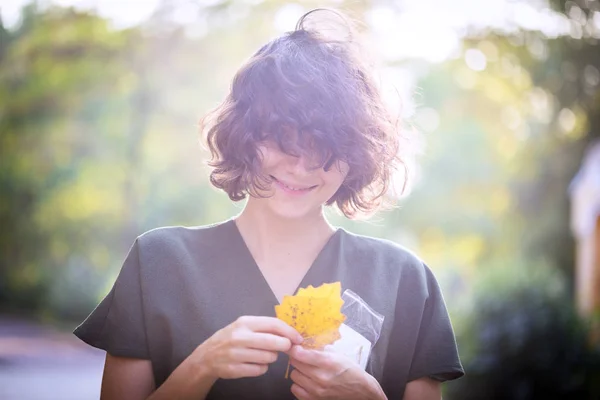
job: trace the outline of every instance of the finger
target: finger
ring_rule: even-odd
[[[317,367],[309,364],[305,364],[298,361],[292,361],[290,362],[294,369],[292,372],[296,371],[301,374],[299,378],[302,382],[298,382],[302,387],[310,393],[316,395],[320,392],[317,392],[333,380],[332,379],[336,374],[332,371]]]
[[[300,386],[294,383],[291,387],[291,391],[294,396],[299,400],[312,400],[313,398],[307,391]]]
[[[300,371],[305,375],[310,377],[314,377],[315,373],[315,369],[319,368],[309,364],[303,363],[297,360],[293,359],[290,358],[290,364],[296,369]]]
[[[259,333],[251,332],[250,334],[243,337],[239,343],[246,347],[262,350],[287,352],[292,346],[292,344],[288,338],[283,337],[268,333]]]
[[[291,326],[279,319],[274,317],[256,316],[243,316],[237,319],[237,322],[243,324],[251,330],[255,332],[271,333],[288,338],[292,343],[300,344],[303,340],[302,336],[293,328]]]
[[[265,374],[268,369],[268,365],[262,364],[244,363],[231,365],[228,369],[230,373],[228,374],[230,378],[253,377],[257,377]]]
[[[289,350],[288,355],[293,359],[299,361],[303,363],[322,367],[330,364],[331,356],[327,353],[322,351],[316,350],[306,349],[299,345],[295,345]]]
[[[243,363],[265,364],[269,364],[274,362],[277,360],[278,354],[277,352],[250,348],[235,348],[231,350],[231,356],[235,361]]]
[[[314,386],[316,382],[313,382],[311,378],[306,375],[299,370],[298,369],[294,369],[291,373],[290,375],[290,379],[295,383],[304,389],[308,392],[311,392],[310,388]]]

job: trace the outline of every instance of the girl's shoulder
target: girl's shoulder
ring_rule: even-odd
[[[342,242],[345,251],[352,254],[352,256],[365,257],[369,257],[388,261],[392,260],[412,264],[421,264],[422,260],[417,256],[415,252],[400,244],[391,240],[382,238],[357,234],[341,229]]]
[[[193,226],[167,226],[155,228],[142,233],[136,240],[146,242],[165,242],[186,240],[203,241],[213,242],[218,241],[229,234],[227,228],[232,222],[230,219],[225,221],[219,222],[207,225]]]
[[[359,265],[368,265],[370,269],[387,269],[391,276],[401,273],[406,277],[412,275],[416,278],[424,279],[428,273],[428,268],[423,261],[416,253],[404,246],[391,240],[387,239],[357,234],[346,231],[342,229],[341,239],[342,252],[347,262]]]
[[[180,258],[184,256],[190,256],[198,260],[202,259],[211,258],[216,254],[226,252],[235,238],[231,228],[231,220],[225,221],[203,226],[168,226],[156,228],[148,231],[142,234],[137,238],[134,246],[136,246],[141,258],[146,260],[155,257],[162,259],[175,257]]]

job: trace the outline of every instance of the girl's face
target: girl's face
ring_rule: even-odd
[[[313,168],[314,163],[304,157],[296,157],[282,152],[276,143],[267,142],[258,147],[262,155],[262,172],[268,177],[273,180],[268,191],[260,194],[269,197],[259,198],[251,197],[249,201],[259,202],[270,211],[284,218],[298,218],[317,215],[321,213],[322,207],[335,194],[342,184],[348,172],[348,165],[340,161],[333,163],[327,172],[322,168]]]

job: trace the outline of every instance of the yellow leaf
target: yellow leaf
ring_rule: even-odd
[[[341,312],[343,301],[341,297],[341,282],[324,284],[316,288],[309,286],[305,288],[300,288],[295,296],[284,296],[282,304],[275,306],[276,316],[296,329],[304,338],[303,346],[307,348],[319,349],[340,339],[339,328],[346,318]]]

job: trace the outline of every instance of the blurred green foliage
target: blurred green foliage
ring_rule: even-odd
[[[87,315],[112,284],[130,244],[144,231],[163,225],[199,225],[222,221],[242,209],[208,184],[205,151],[200,147],[196,121],[222,98],[238,65],[260,45],[278,33],[272,23],[287,1],[274,0],[258,2],[213,1],[198,4],[199,33],[191,34],[167,18],[172,2],[163,1],[158,11],[142,25],[116,30],[109,21],[89,12],[56,6],[41,9],[32,4],[23,9],[23,22],[11,31],[0,25],[0,293],[0,309],[25,312],[56,319],[76,321]],[[347,221],[330,211],[331,221],[359,233],[385,237],[404,244],[423,257],[439,277],[457,329],[470,387],[495,387],[505,381],[496,375],[508,364],[537,371],[538,361],[512,359],[517,353],[527,357],[559,357],[559,353],[585,354],[582,331],[572,311],[574,244],[569,228],[568,185],[578,168],[586,145],[600,136],[600,38],[593,25],[600,20],[599,0],[551,1],[569,28],[569,33],[550,38],[540,31],[528,29],[467,31],[459,52],[439,64],[404,58],[384,59],[386,69],[400,75],[409,72],[418,78],[415,100],[418,108],[408,121],[424,134],[427,144],[420,162],[419,180],[398,208],[366,222]],[[336,6],[363,20],[374,6],[398,9],[393,1],[306,1],[302,7]],[[502,398],[529,398],[537,380],[523,376],[523,386]],[[534,352],[548,329],[557,333],[546,338],[554,353]],[[569,380],[588,363],[557,358],[574,370]],[[525,276],[517,286],[515,275],[551,270],[544,279]],[[560,282],[560,295],[553,294],[550,282]],[[539,370],[554,377],[558,370]]]
[[[0,263],[0,302],[4,307],[44,312],[64,318],[81,318],[114,278],[121,260],[135,236],[158,225],[184,223],[192,220],[207,223],[216,213],[223,217],[232,210],[217,193],[206,191],[194,127],[202,102],[196,94],[209,95],[212,86],[204,81],[201,88],[187,83],[204,69],[208,75],[209,63],[200,59],[193,62],[164,63],[175,50],[183,59],[191,54],[207,54],[200,44],[184,40],[182,32],[175,30],[164,36],[156,37],[139,29],[117,31],[110,28],[108,21],[87,13],[56,7],[41,11],[31,4],[24,11],[24,21],[16,31],[3,31],[0,77],[0,96],[4,105],[1,120],[1,197],[0,208],[2,259]],[[163,96],[169,86],[169,99]]]
[[[476,298],[461,314],[456,325],[458,341],[461,345],[461,358],[467,374],[462,378],[447,385],[445,395],[449,399],[499,399],[571,399],[592,400],[600,397],[600,344],[590,343],[590,324],[578,315],[566,290],[563,278],[547,265],[523,265],[496,266],[478,277]]]

